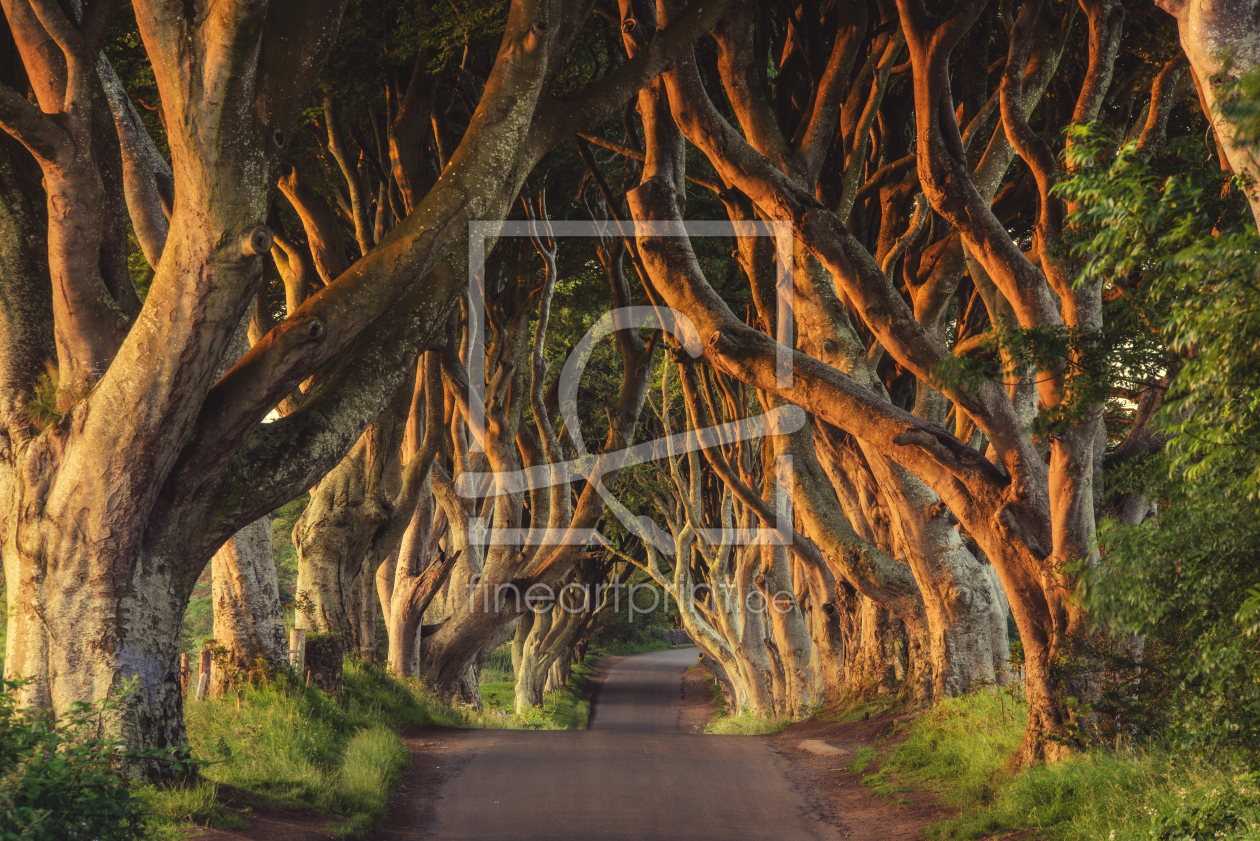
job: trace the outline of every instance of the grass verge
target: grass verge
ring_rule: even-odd
[[[586,689],[589,679],[594,673],[593,663],[603,654],[588,654],[585,663],[572,666],[569,681],[563,690],[544,694],[544,704],[523,714],[514,713],[515,699],[514,682],[481,683],[480,687],[484,705],[490,716],[499,722],[498,726],[516,729],[546,729],[550,730],[587,729],[590,713],[590,705]]]
[[[791,718],[773,718],[755,715],[750,713],[743,713],[732,716],[723,716],[717,715],[712,718],[704,730],[705,734],[730,735],[760,735],[780,732],[792,723]]]
[[[712,694],[715,710],[704,730],[705,734],[726,735],[760,735],[780,732],[792,723],[791,718],[775,718],[756,715],[748,712],[733,713],[727,706],[725,694],[717,680],[709,670],[701,665],[689,667],[688,671],[697,669],[704,670],[705,680]]]
[[[343,818],[328,829],[343,837],[362,837],[380,820],[392,790],[408,766],[407,752],[398,730],[432,723],[464,727],[508,727],[513,723],[488,712],[453,708],[429,695],[418,681],[400,681],[376,666],[347,661],[345,672],[345,700],[342,705],[314,687],[301,687],[285,677],[265,686],[247,689],[240,709],[234,697],[187,702],[185,714],[193,756],[206,763],[200,783],[192,788],[146,788],[139,791],[156,823],[154,831],[158,836],[179,837],[178,827],[197,825],[239,829],[241,818],[218,805],[217,787],[228,786],[247,791],[269,805],[307,807]]]
[[[1260,836],[1260,797],[1257,774],[1245,762],[1220,755],[1189,754],[1155,746],[1117,751],[1099,749],[1050,765],[1036,766],[1018,774],[1009,770],[1008,762],[1022,740],[1026,710],[1002,695],[980,693],[944,700],[914,722],[905,741],[888,753],[878,774],[868,775],[863,784],[895,790],[897,784],[908,783],[937,792],[944,803],[960,810],[956,816],[931,828],[930,837],[944,839],[974,839],[1034,829],[1040,838],[1070,841],[1182,841],[1188,839],[1254,839]]]

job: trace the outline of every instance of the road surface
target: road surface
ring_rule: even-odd
[[[470,731],[459,745],[460,769],[441,784],[426,837],[488,841],[574,841],[578,839],[715,841],[835,839],[838,831],[822,822],[785,775],[785,764],[763,740],[754,737],[690,735],[677,732],[682,672],[695,661],[695,648],[628,657],[612,669],[598,697],[590,731]]]

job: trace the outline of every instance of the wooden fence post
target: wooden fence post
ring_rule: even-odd
[[[186,695],[188,691],[188,686],[190,675],[190,654],[186,652],[181,654],[180,678],[181,682],[181,692]]]

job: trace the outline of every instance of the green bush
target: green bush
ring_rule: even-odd
[[[1141,680],[1141,709],[1120,710],[1124,736],[1156,735],[1198,750],[1252,750],[1260,743],[1260,636],[1247,621],[1260,601],[1260,580],[1254,560],[1260,548],[1260,358],[1260,300],[1256,256],[1260,243],[1245,197],[1250,189],[1203,156],[1201,140],[1184,136],[1171,142],[1148,163],[1130,143],[1113,154],[1115,139],[1097,126],[1073,128],[1069,159],[1075,171],[1055,189],[1079,206],[1068,229],[1072,252],[1084,265],[1080,280],[1107,284],[1118,293],[1105,321],[1113,342],[1146,349],[1146,361],[1118,373],[1114,380],[1172,377],[1153,427],[1168,441],[1161,451],[1107,468],[1109,501],[1134,493],[1155,504],[1158,513],[1139,526],[1105,521],[1099,528],[1101,562],[1086,571],[1086,602],[1093,619],[1118,637],[1135,635],[1149,642],[1140,659],[1153,666]],[[1220,100],[1248,137],[1260,136],[1260,118],[1249,94],[1260,88],[1260,74],[1250,74]],[[1169,691],[1162,694],[1145,689],[1164,672]]]
[[[1193,841],[1200,838],[1216,838],[1235,837],[1244,833],[1254,833],[1258,828],[1255,821],[1260,803],[1253,789],[1248,795],[1233,791],[1223,794],[1218,792],[1199,803],[1182,803],[1170,814],[1162,816],[1156,821],[1152,835],[1155,841]],[[1252,775],[1253,784],[1257,775]]]
[[[95,705],[77,704],[58,721],[44,712],[17,709],[15,693],[25,682],[6,679],[0,683],[0,840],[9,841],[20,839],[128,839],[144,837],[144,805],[133,796],[117,764],[125,757],[117,742],[99,738],[100,720],[115,706],[110,702]]]
[[[1244,763],[1225,754],[1174,752],[1155,744],[1078,754],[1062,762],[1035,766],[1017,773],[1009,763],[1023,736],[1027,708],[1013,705],[1008,697],[983,693],[943,700],[912,723],[907,738],[883,760],[882,774],[938,792],[944,804],[958,808],[958,814],[930,830],[934,838],[977,839],[1033,829],[1047,841],[1182,841],[1186,839],[1253,839],[1260,824],[1260,802],[1257,798],[1257,780]]]

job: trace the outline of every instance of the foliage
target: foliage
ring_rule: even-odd
[[[611,655],[620,655],[670,648],[659,632],[677,627],[677,604],[667,597],[655,583],[650,582],[646,572],[636,571],[627,583],[632,588],[635,610],[629,610],[627,590],[618,595],[617,601],[599,614],[599,623],[591,638],[591,647]]]
[[[1163,351],[1149,334],[1133,327],[1141,319],[1125,299],[1114,299],[1105,308],[1104,329],[1058,326],[1023,328],[1013,319],[1000,317],[975,357],[946,355],[932,371],[933,384],[942,389],[956,389],[975,394],[985,378],[1012,384],[1031,376],[1046,377],[1061,366],[1063,379],[1059,405],[1041,408],[1029,427],[1034,437],[1060,434],[1097,411],[1119,384],[1135,389],[1143,380],[1157,374]]]
[[[1058,185],[1059,192],[1081,205],[1072,220],[1075,227],[1074,253],[1085,260],[1080,281],[1100,281],[1131,296],[1148,315],[1180,365],[1163,414],[1164,428],[1171,436],[1169,454],[1191,482],[1207,476],[1219,468],[1250,460],[1250,473],[1239,482],[1238,494],[1255,497],[1260,479],[1260,310],[1260,288],[1257,284],[1257,257],[1260,242],[1236,184],[1234,190],[1220,173],[1202,165],[1200,151],[1181,143],[1170,145],[1169,155],[1149,165],[1142,163],[1133,145],[1124,147],[1110,166],[1082,166],[1074,177]],[[1107,138],[1097,130],[1078,128],[1070,162],[1083,165],[1101,155]]]
[[[1073,253],[1083,261],[1082,281],[1103,283],[1144,317],[1148,333],[1159,336],[1167,348],[1169,370],[1175,374],[1158,418],[1159,431],[1169,439],[1165,450],[1115,473],[1114,492],[1141,493],[1158,504],[1158,515],[1142,526],[1104,523],[1099,536],[1105,563],[1088,575],[1090,607],[1115,631],[1149,637],[1166,650],[1168,667],[1180,684],[1167,735],[1254,748],[1260,740],[1260,641],[1244,633],[1250,594],[1258,580],[1253,560],[1260,545],[1260,460],[1260,286],[1256,269],[1260,243],[1238,185],[1204,162],[1200,146],[1173,142],[1165,155],[1145,164],[1133,146],[1122,147],[1109,166],[1095,165],[1108,149],[1109,137],[1094,128],[1079,128],[1069,161],[1079,169],[1057,188],[1080,208],[1072,217]]]
[[[204,581],[199,583],[185,610],[180,636],[180,649],[184,652],[194,653],[200,650],[203,641],[213,635],[213,600],[209,592],[211,577],[210,569],[208,565],[203,577]],[[205,591],[201,595],[196,591]]]
[[[296,587],[298,562],[296,548],[293,544],[292,535],[296,522],[308,505],[310,500],[309,492],[285,504],[272,515],[273,553],[277,570],[281,601],[286,608],[293,603]]]
[[[617,640],[599,645],[596,650],[600,655],[609,656],[625,656],[654,651],[669,650],[674,647],[662,637],[656,636],[649,637],[645,634],[642,638],[627,640]]]
[[[483,687],[490,684],[511,683],[514,679],[514,671],[512,662],[511,641],[504,643],[492,650],[483,662],[480,673],[480,682]]]
[[[1165,458],[1153,459],[1147,472],[1157,472],[1146,486],[1162,500],[1157,522],[1132,527],[1109,522],[1100,530],[1106,563],[1095,575],[1089,601],[1096,613],[1116,626],[1147,637],[1165,649],[1167,667],[1178,682],[1178,705],[1165,733],[1168,738],[1252,748],[1260,744],[1260,638],[1247,634],[1236,616],[1248,600],[1256,578],[1254,560],[1260,552],[1260,502],[1233,494],[1250,465],[1235,466],[1223,475],[1202,476],[1191,482]]]
[[[1044,839],[1129,841],[1194,838],[1250,839],[1260,827],[1260,806],[1255,775],[1226,755],[1174,753],[1156,745],[1126,746],[1122,751],[1099,750],[1054,764],[1034,766],[1020,773],[1011,770],[1009,759],[1022,739],[1027,709],[1013,706],[1004,697],[983,692],[943,701],[912,723],[908,736],[883,762],[882,773],[938,791],[944,804],[960,809],[957,815],[930,829],[933,838],[980,838],[1033,829]]]
[[[18,709],[15,692],[27,682],[20,680],[0,680],[0,840],[96,838],[124,839],[145,837],[143,804],[132,795],[120,768],[129,755],[121,751],[121,743],[100,738],[101,720],[117,708],[116,698],[94,705],[76,703],[59,721],[40,710]]]
[[[1244,793],[1232,792],[1226,794],[1212,793],[1201,802],[1188,803],[1183,801],[1175,811],[1156,820],[1154,829],[1151,834],[1155,841],[1194,841],[1199,838],[1222,838],[1253,833],[1257,828],[1257,816],[1260,812],[1260,800],[1255,790],[1258,775],[1252,774],[1250,778],[1250,786]]]

